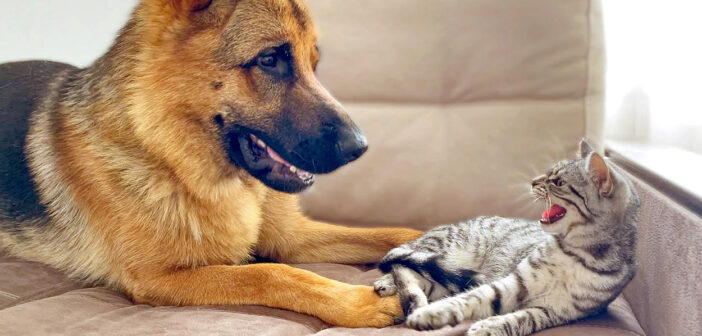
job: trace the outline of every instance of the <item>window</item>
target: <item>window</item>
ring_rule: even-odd
[[[702,41],[702,21],[700,17],[702,2],[685,0],[624,0],[608,1],[603,1],[607,50],[606,135],[607,139],[645,144],[672,146],[702,154]]]
[[[692,210],[702,213],[702,99],[702,22],[699,17],[702,12],[702,2],[685,0],[602,0],[603,5],[607,54],[605,138],[612,158]]]

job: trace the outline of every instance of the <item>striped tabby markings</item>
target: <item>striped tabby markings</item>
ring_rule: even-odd
[[[558,248],[565,254],[573,259],[590,271],[602,275],[613,276],[620,272],[623,268],[607,269],[600,269],[596,267],[589,265],[585,259],[571,251],[565,248],[562,238],[558,237],[556,238]]]
[[[502,298],[502,294],[498,287],[493,283],[491,283],[490,286],[494,292],[494,298],[492,302],[492,309],[494,314],[499,314],[501,309],[502,301],[501,303]]]

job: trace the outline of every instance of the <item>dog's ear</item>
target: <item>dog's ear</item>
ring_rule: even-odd
[[[213,0],[168,0],[173,6],[176,9],[180,11],[186,11],[193,12],[203,10],[207,8],[212,4]]]

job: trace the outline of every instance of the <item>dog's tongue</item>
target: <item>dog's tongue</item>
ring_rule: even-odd
[[[275,161],[285,165],[288,166],[292,165],[289,163],[284,159],[276,152],[271,148],[270,147],[266,147],[267,152],[270,157]]]
[[[542,213],[542,218],[545,222],[549,222],[549,223],[554,221],[554,219],[558,218],[566,213],[566,209],[558,205],[554,204],[549,208]]]

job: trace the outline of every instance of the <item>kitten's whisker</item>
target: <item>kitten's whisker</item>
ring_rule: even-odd
[[[528,189],[528,185],[526,185],[523,183],[513,183],[515,184],[508,185],[507,188],[512,189]]]

